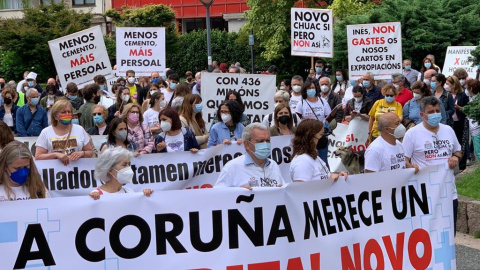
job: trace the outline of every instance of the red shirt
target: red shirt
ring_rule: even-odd
[[[413,98],[413,94],[412,94],[411,90],[404,88],[403,90],[399,92],[399,94],[395,97],[395,101],[399,102],[402,106],[403,109],[404,104],[409,101],[409,100]]]

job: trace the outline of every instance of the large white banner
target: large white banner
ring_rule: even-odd
[[[143,28],[125,27],[118,27],[116,30],[116,48],[117,72],[119,76],[125,76],[127,70],[134,70],[136,76],[150,76],[152,72],[157,72],[161,75],[165,75],[165,60],[166,56],[165,43],[165,28],[161,27],[147,27]]]
[[[261,75],[218,73],[202,73],[202,98],[204,106],[203,111],[203,117],[206,123],[211,123],[215,116],[219,106],[225,99],[227,93],[231,90],[236,90],[240,94],[245,105],[245,113],[252,122],[261,122],[264,116],[274,111],[274,96],[276,89],[276,76],[272,75]],[[208,125],[207,129],[211,128]]]
[[[297,8],[291,8],[291,55],[300,56],[322,57],[329,58],[333,58],[333,13],[331,9],[319,9]]]
[[[368,72],[372,72],[376,80],[379,79],[391,79],[392,74],[402,72],[402,51],[401,26],[401,22],[392,22],[388,23],[367,24],[355,25],[347,25],[348,54],[349,70],[350,80],[357,80]]]
[[[154,190],[174,190],[208,188],[213,187],[224,165],[229,161],[245,153],[244,146],[234,143],[230,145],[222,145],[199,151],[196,155],[188,151],[181,152],[140,155],[132,160],[132,168],[134,172],[133,181],[131,188],[138,192],[148,187]],[[58,160],[44,160],[35,162],[43,181],[53,197],[76,196],[85,196],[96,187],[101,185],[100,181],[95,180],[94,175],[95,166],[97,158],[84,158],[65,166]],[[291,136],[272,137],[272,149],[271,158],[279,165],[285,180],[290,182],[290,158],[292,151],[290,146]]]
[[[472,67],[472,62],[467,59],[471,57],[471,53],[477,46],[448,46],[446,54],[444,64],[442,71],[443,74],[447,76],[453,75],[454,71],[459,68],[463,68],[467,71],[469,78],[476,78],[476,73],[477,67]]]
[[[87,84],[92,83],[95,75],[104,75],[107,79],[113,76],[111,65],[109,60],[100,26],[97,26],[66,36],[48,42],[51,52],[61,84],[65,87],[68,83],[72,82],[76,83],[79,89],[83,88]]]
[[[39,269],[98,270],[102,269],[135,270],[165,269],[172,270],[214,270],[269,269],[273,270],[328,269],[456,269],[451,188],[454,180],[452,171],[440,166],[425,168],[416,176],[411,169],[352,176],[348,180],[293,183],[281,188],[255,188],[251,191],[241,188],[229,188],[154,192],[150,198],[139,193],[104,196],[96,201],[87,196],[80,197],[2,202],[0,221],[0,252],[2,256],[1,269]]]

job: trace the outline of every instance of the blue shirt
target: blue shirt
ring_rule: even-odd
[[[407,73],[404,69],[402,72],[402,73],[408,81],[412,84],[417,81],[419,73],[417,70],[413,69],[412,69],[408,72]]]
[[[36,112],[32,121],[29,127],[27,127],[33,114],[30,109],[28,104],[24,105],[17,110],[16,117],[16,130],[19,135],[23,137],[30,136],[39,136],[42,130],[48,126],[48,120],[47,111],[42,107],[38,105],[36,107]]]
[[[226,139],[232,141],[231,134],[229,128],[223,122],[219,122],[215,124],[211,127],[211,128],[207,145],[207,148],[221,144],[222,144],[223,140]],[[235,140],[241,139],[242,138],[242,134],[245,126],[241,123],[237,123],[233,132],[233,134],[235,138]]]
[[[413,98],[412,98],[404,105],[403,110],[403,116],[404,118],[412,120],[416,125],[420,124],[423,120],[420,115],[420,104]],[[442,118],[441,121],[442,124],[446,124],[446,120],[447,118],[445,109],[442,103],[440,101],[440,106]]]

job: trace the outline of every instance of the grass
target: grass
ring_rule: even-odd
[[[480,232],[475,232],[474,237],[475,239],[479,239],[480,237]]]
[[[479,200],[480,200],[480,167],[477,167],[473,172],[468,174],[461,178],[461,179],[456,185],[458,194]]]

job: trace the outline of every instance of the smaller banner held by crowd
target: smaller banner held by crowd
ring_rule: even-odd
[[[127,70],[134,70],[136,76],[150,76],[152,72],[157,72],[161,75],[165,75],[165,60],[166,56],[165,43],[165,28],[161,27],[147,27],[143,28],[125,27],[118,27],[116,30],[116,48],[117,70],[118,76],[125,76]]]
[[[459,68],[463,68],[467,71],[469,78],[475,78],[476,76],[477,66],[472,67],[472,62],[467,59],[471,57],[471,53],[477,46],[448,46],[443,67],[442,72],[445,76],[449,76],[453,75],[454,71]]]
[[[100,26],[96,26],[67,36],[65,36],[48,42],[50,49],[61,84],[65,87],[68,83],[72,82],[76,83],[79,89],[83,88],[87,84],[92,83],[95,75],[103,75],[108,79],[113,77],[113,73]]]
[[[337,126],[329,137],[329,141],[328,150],[329,151],[328,158],[329,167],[332,172],[336,172],[347,171],[341,160],[340,156],[335,155],[334,151],[335,152],[339,146],[343,146],[350,147],[353,152],[365,151],[367,147],[368,133],[368,121],[361,120],[357,117],[352,119],[348,125],[340,123]]]
[[[401,22],[391,22],[389,23],[368,24],[354,25],[347,25],[348,54],[349,70],[350,80],[357,80],[368,72],[372,72],[375,79],[391,79],[392,74],[402,72],[402,51],[401,26]]]
[[[331,9],[319,9],[297,8],[291,8],[291,55],[300,56],[322,57],[329,58],[333,58],[333,13]]]
[[[173,190],[207,188],[213,187],[224,165],[229,161],[245,153],[244,144],[238,145],[234,142],[230,145],[222,145],[199,151],[194,154],[188,151],[140,155],[132,160],[132,168],[134,172],[133,181],[129,187],[136,191],[140,191],[146,188],[150,188],[154,190]],[[52,197],[79,196],[85,196],[96,187],[102,184],[93,177],[97,158],[84,158],[65,166],[58,160],[40,160],[35,162],[41,176]],[[291,136],[272,137],[272,149],[271,158],[278,164],[286,182],[290,182],[290,173],[289,173],[292,150],[290,146]]]
[[[245,113],[251,122],[261,122],[264,116],[274,111],[274,103],[273,98],[276,91],[276,76],[272,75],[259,75],[241,74],[219,73],[202,73],[202,103],[205,104],[203,110],[203,118],[206,123],[211,123],[216,115],[219,106],[225,99],[227,93],[231,90],[238,91],[245,106]],[[207,124],[207,131],[211,127]]]
[[[455,249],[453,224],[452,193],[453,172],[441,165],[423,169],[417,174],[411,169],[350,176],[347,180],[292,183],[280,188],[255,188],[251,191],[243,188],[221,188],[181,191],[154,192],[149,198],[140,193],[105,195],[96,201],[87,196],[3,202],[0,220],[0,252],[2,256],[2,269],[30,269],[39,268],[81,270],[117,269],[122,270],[148,270],[153,269],[186,270],[295,269],[328,270],[345,269],[455,269]]]

